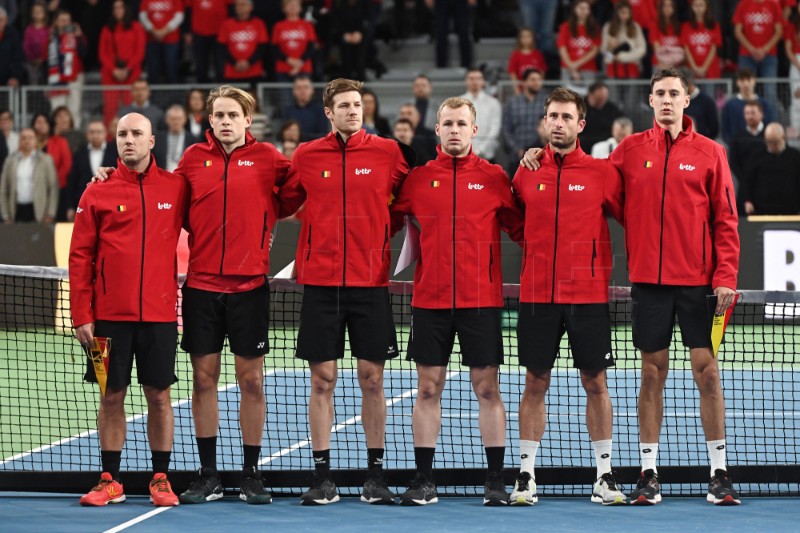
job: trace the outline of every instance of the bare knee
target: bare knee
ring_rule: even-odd
[[[544,398],[549,388],[550,380],[550,372],[538,372],[528,371],[526,373],[525,388],[523,394],[523,396],[530,400]]]
[[[694,372],[695,379],[699,392],[703,395],[714,395],[719,393],[721,389],[718,368],[712,365],[708,365]]]
[[[430,401],[436,401],[440,400],[443,384],[437,380],[431,379],[427,379],[425,380],[420,380],[418,387],[418,400],[427,402]]]
[[[106,394],[101,397],[100,404],[103,410],[108,412],[124,410],[124,402],[126,394],[126,389],[118,390],[107,389]]]
[[[168,388],[161,390],[146,386],[145,391],[148,407],[150,410],[157,411],[163,411],[171,408],[170,393],[170,389]]]
[[[499,385],[497,379],[481,379],[481,380],[473,383],[473,389],[479,402],[492,402],[500,400]]]
[[[324,396],[328,397],[332,396],[336,383],[336,375],[332,374],[317,372],[312,372],[311,379],[311,386],[312,394]]]
[[[378,396],[383,394],[384,386],[383,371],[381,370],[370,371],[359,375],[359,381],[363,396]]]
[[[252,371],[238,375],[237,378],[240,390],[243,395],[252,396],[263,396],[264,393],[263,388],[263,372],[257,371]]]
[[[588,396],[607,395],[608,391],[606,381],[605,371],[581,371],[581,381],[585,391]]]
[[[195,393],[205,393],[214,392],[215,394],[218,384],[218,374],[215,372],[210,372],[200,368],[195,368],[193,375],[193,388]]]
[[[667,378],[668,367],[644,361],[643,360],[641,374],[642,388],[662,388]]]

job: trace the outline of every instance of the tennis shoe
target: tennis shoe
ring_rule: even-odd
[[[592,503],[600,503],[603,505],[621,505],[627,503],[627,497],[618,487],[616,481],[612,472],[607,472],[597,479],[593,487],[591,499]]]
[[[97,485],[92,488],[90,492],[80,498],[80,504],[84,506],[104,506],[110,503],[120,503],[125,501],[126,497],[123,489],[123,485],[113,479],[110,473],[103,472]]]
[[[634,505],[654,505],[662,501],[658,475],[654,470],[649,469],[642,472],[635,488],[630,497],[630,503]]]
[[[179,496],[179,501],[184,504],[194,504],[203,503],[220,499],[223,497],[223,489],[219,475],[216,469],[205,467],[201,467],[198,471],[198,476],[188,489]]]
[[[711,479],[708,488],[707,501],[716,505],[720,505],[724,506],[731,505],[739,505],[741,502],[738,493],[734,488],[732,482],[726,470],[716,469],[715,474]]]
[[[272,496],[264,487],[263,480],[260,472],[254,466],[249,467],[245,467],[242,472],[242,478],[240,484],[240,493],[239,498],[249,504],[268,504],[272,502]]]
[[[426,505],[439,502],[435,484],[426,476],[418,472],[415,477],[410,483],[407,490],[400,496],[400,503],[407,506],[418,505]]]
[[[314,474],[314,478],[308,491],[301,495],[301,505],[323,505],[338,502],[340,498],[334,483],[330,478],[322,478]]]
[[[173,491],[165,473],[156,473],[151,481],[149,486],[150,496],[150,502],[159,507],[175,506],[179,504],[178,498]]]
[[[395,496],[388,487],[388,483],[385,474],[382,470],[377,470],[368,474],[361,497],[361,501],[372,504],[395,504]]]
[[[485,490],[484,494],[483,505],[488,506],[503,506],[508,505],[509,499],[509,495],[506,491],[502,471],[498,472],[491,472],[488,476],[485,485]]]
[[[529,472],[520,472],[516,479],[514,487],[509,500],[510,504],[516,506],[529,506],[538,503],[537,487],[535,480]]]

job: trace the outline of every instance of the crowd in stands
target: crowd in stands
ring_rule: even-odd
[[[449,66],[447,33],[457,33],[466,97],[477,106],[479,131],[473,146],[479,156],[503,164],[512,176],[525,149],[545,143],[541,122],[547,80],[558,81],[586,95],[587,125],[580,138],[583,151],[604,158],[626,134],[651,126],[640,122],[633,110],[646,105],[643,90],[603,80],[641,79],[662,68],[682,67],[690,80],[688,113],[698,133],[723,141],[729,150],[731,167],[740,185],[740,209],[762,214],[751,188],[765,177],[749,168],[759,158],[793,149],[786,142],[800,137],[800,9],[796,0],[742,0],[727,3],[707,0],[575,0],[568,2],[525,0],[423,0],[384,2],[380,0],[285,0],[270,2],[247,0],[73,0],[27,1],[0,0],[0,86],[43,85],[50,113],[35,115],[30,124],[14,124],[11,112],[0,112],[0,159],[21,162],[24,176],[43,175],[42,183],[52,184],[47,171],[31,172],[31,161],[50,160],[55,171],[56,209],[50,213],[51,197],[22,193],[36,208],[24,211],[22,219],[71,220],[88,172],[115,159],[113,135],[117,118],[134,110],[150,118],[158,138],[156,159],[163,168],[175,168],[185,146],[203,140],[208,123],[205,108],[206,90],[192,89],[177,101],[151,98],[151,84],[292,82],[292,90],[271,93],[270,116],[257,112],[251,130],[256,138],[271,140],[289,156],[300,143],[326,135],[330,127],[312,83],[340,76],[365,80],[379,78],[387,71],[377,52],[376,39],[398,40],[415,34],[432,34],[431,68]],[[436,157],[435,120],[439,102],[432,98],[432,81],[424,73],[410,81],[409,101],[397,109],[381,110],[379,90],[364,92],[364,127],[372,133],[395,137],[415,148],[420,165]],[[473,40],[494,34],[517,37],[509,48],[506,69],[513,89],[503,97],[487,86],[486,70],[474,65]],[[103,85],[101,113],[82,108],[81,89],[94,82]],[[726,95],[713,86],[699,81],[735,77],[736,94]],[[25,156],[21,147],[22,126],[31,126],[36,148]],[[517,28],[490,24],[510,9]],[[778,94],[774,78],[789,77],[791,89]],[[790,174],[800,168],[781,159],[772,165]],[[799,177],[780,185],[797,192],[786,196],[800,197]],[[4,209],[0,216],[9,223],[19,218],[19,211]],[[11,192],[4,165],[2,193]],[[773,132],[771,146],[765,139],[766,130]],[[767,127],[774,122],[784,123],[780,130]]]

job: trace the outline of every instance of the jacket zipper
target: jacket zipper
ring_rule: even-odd
[[[306,260],[307,262],[310,258],[311,251],[312,229],[312,225],[309,225],[308,235],[307,242],[307,249]]]
[[[594,276],[595,278],[595,260],[597,256],[596,245],[596,239],[593,239],[592,246],[591,272],[593,278]]]
[[[346,198],[346,142],[342,141],[341,137],[337,133],[337,139],[339,142],[342,158],[342,185],[343,229],[344,238],[343,241],[343,261],[342,286],[346,286],[347,258],[347,231]]]
[[[703,262],[702,273],[705,274],[706,272],[706,244],[705,240],[706,228],[706,223],[704,220],[702,230],[702,239],[703,253],[702,258]]]
[[[224,161],[224,170],[223,179],[224,183],[223,192],[223,205],[222,228],[222,239],[220,265],[220,275],[223,275],[223,270],[226,247],[227,211],[227,183],[229,163],[233,152],[243,147],[244,145],[234,148],[231,152],[231,154],[227,154],[217,139],[214,137],[214,143],[222,154]]]
[[[456,187],[457,165],[457,161],[455,157],[452,158],[453,166],[453,207],[452,230],[452,262],[451,266],[452,278],[452,310],[456,309]]]
[[[733,216],[734,212],[729,192],[729,187],[725,187],[726,194],[726,198],[729,206],[730,214]]]
[[[665,201],[667,178],[667,172],[669,156],[672,144],[674,142],[669,131],[665,129],[666,145],[666,153],[663,171],[662,198],[661,207],[661,217],[659,245],[658,282],[659,286],[662,282],[663,252],[664,230],[665,205]]]
[[[105,263],[105,259],[104,257],[101,263],[101,276],[103,288],[103,293],[105,296],[106,292],[106,280],[104,270]]]
[[[142,174],[140,173],[138,177],[142,204],[142,241],[141,254],[140,273],[139,296],[139,301],[140,314],[139,322],[143,321],[143,285],[145,253],[146,225],[146,212],[144,191],[143,189]]]
[[[492,269],[493,267],[493,248],[491,244],[489,246],[489,270],[488,268],[489,279],[490,283],[493,283]]]
[[[554,247],[552,272],[551,295],[551,303],[555,303],[556,273],[558,241],[558,230],[559,228],[558,219],[560,203],[560,185],[562,168],[565,157],[559,154],[555,154],[554,156],[558,166],[556,190],[556,203],[554,228]]]
[[[265,210],[263,217],[262,238],[261,242],[261,246],[262,250],[264,248],[265,240],[267,229],[267,213]]]

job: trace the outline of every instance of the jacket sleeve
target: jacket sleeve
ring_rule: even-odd
[[[412,190],[411,192],[412,176],[416,172],[425,172],[420,168],[407,177],[397,193],[396,197],[390,206],[391,232],[392,236],[396,235],[404,226],[404,219],[406,215],[413,215],[411,208]]]
[[[612,163],[608,163],[602,167],[605,178],[604,185],[604,211],[607,216],[612,216],[620,225],[624,225],[624,189],[622,177],[617,168]]]
[[[717,146],[715,157],[709,176],[710,182],[709,186],[712,216],[710,225],[713,229],[713,245],[716,257],[716,265],[712,280],[712,287],[716,288],[722,286],[735,289],[738,275],[740,247],[738,228],[738,217],[734,195],[733,181],[728,167],[724,147]]]
[[[400,188],[410,172],[410,166],[398,143],[400,142],[395,142],[393,146],[394,152],[394,159],[391,176],[392,184],[392,193],[395,198],[398,195]]]
[[[99,40],[98,51],[98,57],[102,70],[110,72],[116,67],[113,44],[113,35],[108,26],[104,26],[101,31]]]
[[[70,304],[73,326],[77,327],[94,321],[92,306],[93,297],[94,265],[96,259],[98,235],[98,223],[96,211],[95,192],[95,187],[90,187],[81,199],[75,219],[70,247],[69,262],[70,294]]]
[[[43,158],[43,162],[47,186],[48,195],[47,204],[45,215],[55,219],[57,212],[59,200],[59,184],[56,171],[53,160],[50,156],[45,155]]]
[[[513,190],[504,171],[502,173],[499,190],[501,205],[497,212],[497,216],[501,229],[509,234],[512,240],[521,246],[524,244],[524,234],[525,216],[514,195]]]
[[[300,181],[300,174],[297,165],[299,161],[298,155],[301,155],[298,150],[293,158],[293,162],[290,164],[285,181],[278,191],[278,202],[279,206],[278,217],[279,219],[287,217],[293,214],[302,206],[306,199],[306,193]]]

